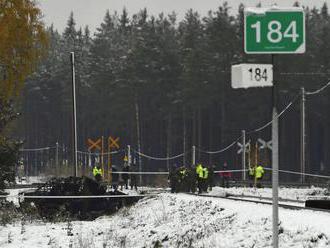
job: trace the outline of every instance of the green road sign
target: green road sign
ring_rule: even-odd
[[[274,8],[246,8],[244,11],[244,48],[246,53],[250,54],[265,53],[269,54],[282,53],[305,53],[305,16],[302,8],[296,7],[281,9],[276,7]]]

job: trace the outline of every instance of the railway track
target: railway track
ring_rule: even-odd
[[[213,198],[227,199],[228,200],[246,202],[260,204],[268,205],[272,205],[272,202],[268,202],[273,198],[263,197],[255,197],[259,199],[259,200],[246,199],[250,196],[243,197],[238,195],[218,196],[214,195],[196,194],[190,193],[186,193],[186,194],[198,196],[202,197]],[[286,209],[297,210],[307,210],[330,213],[330,209],[323,209],[306,207],[304,206],[294,205],[279,203],[279,207]],[[291,202],[296,202],[300,204],[303,202],[301,201],[297,201],[291,200]]]

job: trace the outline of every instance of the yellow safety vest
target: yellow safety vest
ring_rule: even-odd
[[[249,174],[250,176],[254,176],[255,172],[255,168],[254,167],[250,167],[249,170]]]
[[[197,174],[199,178],[203,178],[203,168],[201,164],[198,164],[196,168],[196,174]]]
[[[262,166],[258,166],[255,170],[255,177],[258,179],[262,178],[262,177],[264,174],[264,170]]]
[[[203,179],[207,179],[208,177],[208,168],[204,167],[206,168],[203,168],[203,172],[202,170],[203,174]]]
[[[93,170],[93,174],[94,176],[98,175],[102,175],[102,170],[97,168],[98,167],[94,167]]]

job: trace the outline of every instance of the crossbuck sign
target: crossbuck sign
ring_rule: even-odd
[[[272,141],[269,141],[267,142],[259,138],[258,141],[258,143],[260,143],[259,149],[261,150],[264,149],[268,149],[272,150]]]
[[[237,142],[237,144],[239,147],[240,148],[237,152],[237,154],[239,154],[243,152],[243,145],[239,142]],[[246,152],[249,152],[250,148],[250,141],[246,143],[245,146]]]

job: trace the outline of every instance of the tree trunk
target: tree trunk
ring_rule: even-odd
[[[198,121],[197,119],[198,127],[198,147],[201,148],[202,148],[202,120],[201,107],[199,104],[198,109]],[[198,151],[198,158],[200,161],[201,157],[201,153],[199,149]]]
[[[183,123],[183,152],[186,152],[187,147],[186,146],[186,118],[185,107],[183,107],[182,115]],[[183,159],[183,165],[187,164],[186,163],[186,157],[184,154]]]
[[[171,155],[172,145],[171,141],[172,133],[172,114],[170,113],[168,118],[167,133],[167,157],[170,157]],[[167,168],[169,172],[170,166],[169,162],[171,161],[167,160]]]

